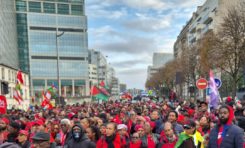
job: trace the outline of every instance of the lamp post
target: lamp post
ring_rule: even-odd
[[[56,28],[56,49],[57,63],[57,74],[58,88],[58,95],[59,105],[61,103],[60,96],[61,96],[60,81],[59,66],[59,56],[58,41],[59,36],[60,37],[64,34],[64,30],[62,33],[58,34],[58,28]]]

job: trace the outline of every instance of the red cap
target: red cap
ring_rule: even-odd
[[[5,118],[1,118],[0,120],[2,120],[5,124],[9,124],[9,120],[8,119],[4,117]]]
[[[28,131],[24,130],[20,130],[19,133],[20,134],[22,134],[28,136],[29,135]]]
[[[33,122],[33,125],[38,125],[39,126],[44,125],[44,122],[41,120],[37,120]]]
[[[152,129],[154,129],[156,126],[155,122],[151,121],[149,123]]]
[[[141,125],[136,125],[135,128],[136,133],[139,129],[143,129],[143,126]]]

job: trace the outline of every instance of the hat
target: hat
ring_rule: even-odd
[[[192,120],[190,119],[186,121],[183,127],[185,128],[183,129],[187,128],[188,129],[192,128],[196,126],[196,123]]]
[[[43,132],[39,132],[35,134],[32,138],[34,140],[45,141],[49,141],[50,139],[50,135],[47,133]]]
[[[155,122],[151,121],[149,121],[149,123],[152,129],[154,129],[156,126]]]
[[[140,130],[138,129],[143,129],[143,126],[141,125],[136,125],[135,128],[136,133],[138,131]]]
[[[14,128],[19,130],[20,128],[20,126],[17,122],[13,121],[11,122],[10,122],[9,126],[13,127]]]
[[[0,119],[1,120],[6,124],[9,124],[9,122],[8,118],[3,117],[3,118]]]
[[[29,135],[28,131],[24,130],[20,130],[19,133],[20,134],[28,136]]]
[[[125,128],[127,130],[128,129],[126,125],[124,124],[120,124],[117,126],[117,130],[120,130]]]
[[[38,125],[39,126],[44,125],[44,122],[41,120],[37,120],[33,122],[33,125]]]

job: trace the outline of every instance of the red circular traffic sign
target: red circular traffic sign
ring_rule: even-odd
[[[206,79],[202,78],[198,80],[197,79],[196,85],[198,89],[206,89],[208,85],[208,81]]]

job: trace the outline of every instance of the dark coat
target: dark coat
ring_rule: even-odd
[[[30,148],[31,144],[29,141],[27,141],[22,145],[20,146],[23,148]]]
[[[80,147],[85,148],[95,148],[96,146],[94,142],[93,144],[92,140],[91,142],[84,132],[83,128],[79,125],[75,125],[72,127],[77,126],[79,126],[81,129],[81,137],[77,140],[75,140],[73,136],[72,136],[64,147],[67,148],[82,148]],[[71,135],[73,135],[73,131],[71,131]]]
[[[243,148],[243,138],[244,134],[242,129],[235,125],[231,125],[228,129],[225,137],[224,137],[220,146],[220,148]],[[217,144],[217,140],[219,128],[217,125],[216,127],[211,130],[209,138],[208,148],[217,148],[218,146]]]

